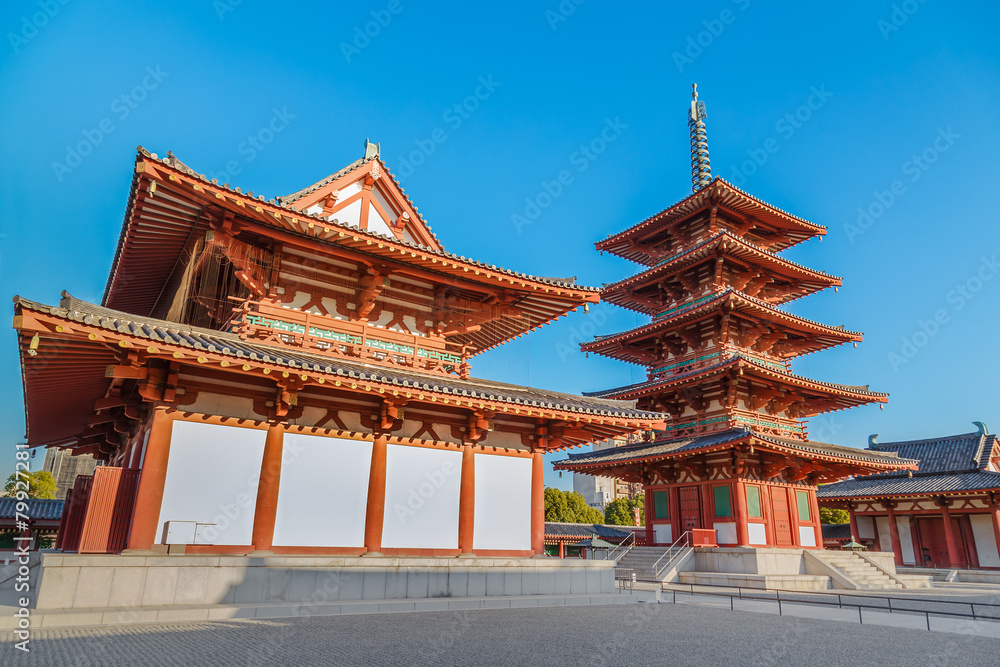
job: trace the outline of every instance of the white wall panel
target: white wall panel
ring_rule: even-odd
[[[266,432],[262,430],[174,420],[163,497],[161,505],[156,542],[162,542],[164,524],[168,521],[192,521],[217,524],[216,529],[208,534],[216,545],[251,545],[253,520]]]
[[[411,446],[389,445],[387,451],[386,496],[382,545],[387,548],[453,549],[458,547],[458,520],[462,454],[458,452]]]
[[[996,538],[991,517],[987,514],[975,514],[969,516],[971,523],[980,567],[1000,567],[1000,554],[998,554]]]
[[[869,516],[857,516],[856,518],[857,528],[859,533],[858,538],[870,539],[874,539],[876,534],[875,531],[874,518]]]
[[[803,546],[812,547],[817,546],[816,541],[816,532],[814,527],[810,526],[799,526],[798,528],[800,544]]]
[[[767,544],[766,529],[765,524],[757,523],[748,523],[748,540],[750,545],[760,545],[762,546]]]
[[[892,552],[893,550],[889,528],[888,518],[880,516],[881,517],[875,517],[875,522],[878,532],[878,539],[882,552]]]
[[[737,544],[737,535],[736,524],[731,522],[720,522],[713,524],[713,528],[717,531],[717,540],[718,544]]]
[[[902,552],[902,563],[911,565],[915,563],[915,552],[913,538],[911,531],[910,516],[897,516],[896,519]]]
[[[473,549],[526,550],[531,549],[531,484],[532,460],[527,458],[482,454],[475,454],[475,503],[473,541]]]
[[[364,547],[364,542],[368,487],[373,446],[371,442],[300,434],[286,433],[284,437],[282,463],[273,544],[278,546],[343,547]]]
[[[673,543],[672,526],[671,524],[653,524],[654,534],[654,539],[657,544],[669,545]]]

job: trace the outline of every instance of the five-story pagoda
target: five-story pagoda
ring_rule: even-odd
[[[583,344],[581,349],[647,367],[647,381],[592,394],[604,398],[637,400],[637,406],[667,414],[666,431],[653,442],[577,455],[555,465],[559,469],[619,477],[645,485],[647,527],[652,542],[667,544],[686,530],[714,528],[722,544],[816,547],[822,544],[814,487],[866,470],[906,467],[907,461],[808,440],[803,418],[888,399],[863,387],[820,382],[791,373],[790,359],[862,338],[861,334],[798,317],[778,308],[793,300],[842,283],[839,278],[785,260],[778,253],[805,240],[825,234],[825,228],[785,212],[751,196],[720,178],[711,178],[704,121],[706,111],[695,90],[689,114],[694,192],[682,201],[624,231],[598,242],[595,247],[643,265],[640,273],[604,287],[600,298],[651,317],[650,323]]]

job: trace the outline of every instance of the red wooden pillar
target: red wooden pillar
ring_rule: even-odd
[[[703,483],[698,486],[701,501],[702,519],[702,528],[707,529],[714,529],[714,508],[712,500],[712,495],[710,485]],[[718,541],[716,535],[716,542]]]
[[[381,556],[385,500],[387,460],[387,439],[385,435],[377,434],[373,444],[366,514],[365,541],[366,555],[373,556]]]
[[[282,458],[284,427],[280,424],[271,424],[267,431],[262,460],[252,531],[253,551],[271,551],[277,510]]]
[[[475,506],[475,458],[472,443],[464,443],[462,449],[462,463],[460,489],[458,544],[461,556],[474,556],[473,545]]]
[[[792,545],[801,549],[801,541],[799,531],[799,517],[797,499],[794,487],[785,487],[780,491],[784,493],[788,504],[788,509],[789,521]]]
[[[164,489],[170,445],[172,426],[172,417],[165,406],[155,408],[138,486],[128,541],[128,549],[137,550],[148,550],[157,542],[158,524]]]
[[[900,566],[903,564],[902,557],[902,549],[896,521],[896,516],[893,504],[887,502],[885,505],[887,509],[890,535],[892,551],[894,555],[895,565]]]
[[[951,515],[948,505],[948,501],[943,499],[938,502],[942,510],[942,515],[944,523],[944,528],[946,544],[948,555],[949,567],[960,567],[959,551],[954,532]]]
[[[998,554],[1000,554],[1000,506],[995,499],[990,504],[990,510]]]
[[[860,533],[856,515],[855,514],[855,507],[853,503],[848,504],[849,519],[851,528],[851,532],[854,540],[860,541]]]
[[[559,558],[564,560],[565,556],[565,544],[564,542],[560,540],[558,544],[559,550]]]
[[[647,487],[644,491],[644,507],[645,519],[646,543],[651,545],[655,543],[655,534],[653,522],[655,506],[653,499],[653,491]]]
[[[732,496],[733,514],[736,521],[737,543],[738,546],[749,546],[748,527],[748,517],[747,504],[745,501],[745,486],[743,482],[737,479],[733,484]]]
[[[536,556],[544,556],[544,534],[545,512],[544,489],[544,472],[543,449],[537,449],[533,453],[532,466],[531,511],[531,548]]]
[[[808,498],[810,505],[810,512],[814,527],[816,548],[820,549],[824,548],[822,533],[822,523],[820,518],[818,501],[815,486],[807,490]]]

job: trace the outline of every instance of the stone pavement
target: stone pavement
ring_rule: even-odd
[[[0,664],[86,667],[93,665],[261,666],[266,665],[509,665],[519,667],[538,664],[625,665],[718,665],[755,666],[805,664],[817,667],[850,664],[997,666],[1000,640],[875,625],[862,625],[683,604],[623,605],[407,613],[259,620],[204,622],[106,628],[77,628],[34,631],[29,655],[16,651],[9,640],[0,645]]]

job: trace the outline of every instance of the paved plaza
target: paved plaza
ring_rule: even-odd
[[[0,648],[0,664],[96,666],[101,665],[254,666],[273,665],[504,665],[569,664],[592,665],[784,665],[805,662],[816,666],[854,664],[996,666],[1000,640],[967,635],[736,611],[688,604],[632,605],[410,613],[218,622],[34,631],[29,656],[15,650],[9,641]]]

